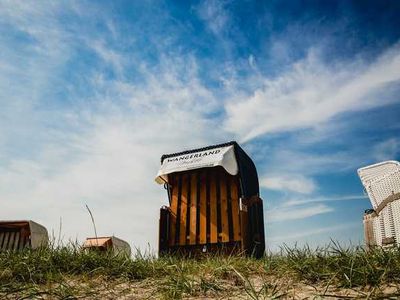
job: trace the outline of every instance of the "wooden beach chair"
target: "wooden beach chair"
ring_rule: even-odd
[[[228,253],[239,252],[256,257],[262,257],[265,250],[265,245],[263,211],[263,203],[259,195],[259,187],[257,171],[252,160],[236,142],[227,143],[171,154],[163,155],[161,159],[161,167],[155,180],[166,188],[169,200],[169,206],[163,206],[160,211],[159,234],[159,253],[176,253],[193,254],[205,252],[219,252]]]
[[[87,238],[83,245],[83,249],[91,251],[95,251],[104,252],[110,251],[116,254],[123,254],[129,256],[131,255],[131,249],[129,244],[125,241],[114,236],[109,236],[107,237],[91,237]]]

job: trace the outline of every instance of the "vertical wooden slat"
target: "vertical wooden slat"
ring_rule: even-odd
[[[240,241],[241,239],[241,229],[239,217],[239,187],[237,177],[230,177],[230,184],[231,194],[232,204],[231,202],[232,208],[233,227],[234,235],[234,241]]]
[[[183,179],[182,173],[178,173],[177,175],[176,173],[177,181],[177,190],[178,188],[177,195],[177,203],[178,201],[177,210],[176,224],[175,239],[175,245],[180,245],[180,234],[183,229],[181,227],[181,215],[182,195],[182,177]]]
[[[221,203],[221,199],[220,180],[220,172],[219,168],[215,168],[217,169],[214,169],[215,174],[216,194],[216,198],[217,218],[217,240],[219,243],[222,242],[222,232]]]
[[[205,172],[201,172],[200,175],[200,221],[199,240],[200,244],[205,244],[207,241],[207,200],[206,181],[206,177]]]
[[[216,179],[216,175],[214,170],[210,169],[210,242],[213,243],[217,243],[218,239],[217,236],[217,194]]]
[[[197,232],[196,233],[197,225],[197,201],[198,203],[197,194],[197,184],[198,174],[194,172],[191,176],[191,180],[190,185],[191,187],[190,192],[191,190],[190,205],[190,237],[189,244],[193,245],[196,244],[196,240]]]
[[[185,227],[185,243],[186,245],[190,244],[190,240],[191,220],[191,201],[192,203],[191,196],[191,182],[192,172],[188,173],[187,182],[187,189],[186,193],[187,197],[186,218]]]
[[[225,170],[220,173],[220,192],[221,214],[221,234],[222,242],[228,242],[229,240],[229,230],[228,213],[228,209],[227,188],[227,183],[226,185],[227,177]]]
[[[196,185],[196,239],[195,243],[198,244],[200,244],[200,200],[201,182],[201,174],[199,170],[198,170],[196,174],[197,174]]]
[[[180,228],[179,241],[179,245],[186,245],[186,231],[187,211],[187,205],[188,185],[188,175],[183,173],[182,178],[182,182],[180,210]]]
[[[229,241],[234,241],[234,233],[233,214],[232,205],[231,186],[231,175],[227,175],[226,180],[227,201],[227,207],[228,213],[227,211],[228,217],[229,237]]]
[[[21,234],[20,242],[19,247],[19,249],[22,249],[26,246],[27,242],[27,237],[25,235]]]
[[[5,232],[0,232],[0,249],[2,249],[2,245],[5,237]]]
[[[9,250],[13,250],[14,246],[14,243],[16,232],[12,232],[10,236],[8,247]]]
[[[171,212],[170,217],[170,226],[169,231],[170,229],[169,241],[169,245],[171,246],[175,245],[176,227],[177,218],[178,198],[178,189],[176,185],[176,177],[171,174],[172,175],[168,175],[172,191],[171,192],[172,197],[171,198],[171,203],[170,208]]]
[[[9,236],[9,232],[4,232],[3,236],[3,240],[1,245],[1,249],[6,249],[6,244],[7,246]]]
[[[20,237],[20,232],[16,232],[15,235],[13,247],[13,250],[17,250],[18,248]]]
[[[12,233],[13,232],[7,232],[5,241],[4,241],[3,245],[3,249],[8,249],[8,245],[9,245]]]
[[[10,233],[9,232],[5,232],[4,234],[3,247],[2,245],[3,250],[7,249],[8,244],[8,240],[10,236]]]
[[[205,171],[206,181],[206,242],[209,243],[210,243],[210,239],[211,223],[211,216],[210,193],[210,187],[211,175],[209,171]]]
[[[14,238],[15,236],[15,232],[9,232],[8,246],[7,244],[6,249],[11,250],[13,249]]]

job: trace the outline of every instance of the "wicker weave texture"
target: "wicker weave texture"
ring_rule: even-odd
[[[400,163],[396,161],[386,161],[380,163],[368,166],[358,169],[358,173],[364,187],[370,199],[372,205],[375,210],[379,204],[388,197],[394,193],[400,192]]]

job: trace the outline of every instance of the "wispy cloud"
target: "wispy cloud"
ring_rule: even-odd
[[[226,3],[223,1],[207,0],[197,7],[197,11],[201,19],[205,21],[211,31],[217,36],[224,35],[229,25],[230,17],[228,11],[224,7]]]
[[[386,140],[375,145],[372,151],[373,151],[374,158],[377,162],[387,160],[391,160],[395,159],[400,152],[400,139],[398,138],[390,138]]]
[[[244,142],[266,133],[282,132],[312,127],[324,122],[341,113],[348,111],[364,110],[368,108],[384,105],[391,101],[397,101],[395,97],[385,98],[387,90],[392,93],[391,89],[384,89],[394,82],[398,82],[400,78],[400,48],[396,44],[371,63],[362,61],[352,62],[343,62],[342,64],[328,65],[320,60],[316,52],[311,50],[306,58],[293,64],[289,70],[276,78],[264,78],[264,83],[249,96],[226,104],[227,117],[225,126],[228,130],[234,133]]]
[[[315,191],[316,186],[313,180],[304,176],[300,175],[290,174],[292,175],[285,175],[275,176],[272,174],[265,177],[260,180],[260,185],[267,189],[283,191],[289,191],[297,193],[305,194],[309,194]]]
[[[306,199],[299,199],[291,200],[284,202],[283,206],[295,206],[313,203],[327,202],[340,201],[362,200],[365,200],[369,198],[365,195],[341,195],[343,196],[322,197],[318,197]]]
[[[352,222],[354,223],[349,223],[341,224],[333,226],[329,226],[316,228],[311,230],[303,231],[297,233],[279,236],[274,236],[270,237],[270,242],[289,242],[294,240],[296,241],[304,239],[304,238],[324,233],[334,232],[359,226],[359,223]]]
[[[159,166],[159,159],[162,154],[221,141],[220,131],[209,116],[216,108],[216,99],[212,91],[202,83],[199,77],[196,59],[189,54],[177,57],[173,54],[159,53],[160,62],[154,65],[140,59],[134,54],[124,51],[95,36],[91,37],[89,28],[82,32],[74,31],[80,27],[70,23],[66,28],[57,22],[58,7],[51,11],[41,10],[27,4],[20,11],[6,10],[8,25],[32,36],[40,54],[27,56],[27,65],[31,62],[34,68],[24,69],[18,66],[17,71],[25,74],[21,77],[19,73],[12,74],[12,78],[32,78],[27,85],[20,85],[17,94],[4,81],[10,74],[0,72],[0,84],[4,84],[1,101],[7,119],[0,120],[0,147],[11,151],[0,164],[0,194],[3,208],[0,213],[0,218],[32,218],[46,225],[50,230],[58,227],[59,219],[63,218],[63,234],[67,237],[82,239],[93,234],[84,204],[88,204],[94,214],[99,233],[117,235],[142,248],[156,245],[158,212],[161,205],[166,204],[166,195],[164,189],[153,181]],[[70,76],[64,74],[65,60],[74,61],[76,50],[82,55],[95,52],[100,59],[85,72],[79,75],[89,93],[79,91],[79,81],[75,87]],[[60,99],[47,105],[47,95],[52,95],[55,89],[52,80],[57,73],[59,85],[69,87],[68,96],[78,96],[73,99]],[[45,24],[49,24],[54,35],[63,39],[68,38],[68,43],[58,52],[45,48],[54,36],[45,36]],[[123,74],[128,74],[133,64],[138,78],[127,80]],[[7,59],[18,62],[17,58],[10,53]],[[75,12],[70,10],[63,12],[75,18]],[[63,105],[63,101],[71,101],[71,106]],[[15,149],[27,149],[21,153],[16,153]],[[16,104],[12,102],[13,98],[21,100]],[[73,34],[69,35],[68,30],[75,32],[76,40]],[[37,78],[41,78],[41,84],[36,83]],[[20,147],[21,140],[27,147]],[[28,26],[25,16],[32,24]],[[7,48],[7,42],[0,46]]]
[[[267,217],[266,217],[269,222],[280,222],[284,221],[304,219],[312,217],[318,215],[328,213],[334,211],[334,209],[324,204],[320,204],[307,207],[286,207],[282,206],[271,209],[266,212]]]

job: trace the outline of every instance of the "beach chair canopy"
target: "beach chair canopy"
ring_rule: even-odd
[[[125,241],[114,236],[109,236],[107,237],[91,237],[87,238],[83,245],[84,250],[85,249],[98,249],[103,251],[110,250],[117,254],[125,254],[129,256],[131,253],[131,249],[129,244]]]
[[[372,205],[376,210],[382,203],[382,202],[390,196],[400,193],[400,163],[397,161],[387,161],[375,164],[358,169],[358,174],[367,193],[370,199]]]
[[[170,154],[166,154],[161,157],[161,166],[157,175],[156,180],[157,183],[162,184],[168,182],[168,174],[187,171],[196,169],[216,167],[222,167],[225,171],[231,175],[239,175],[242,195],[244,197],[259,196],[259,188],[258,177],[255,165],[251,159],[235,141],[226,143]]]
[[[97,238],[93,237],[95,238],[87,238],[83,246],[85,248],[97,248],[97,247],[101,248],[105,248],[112,247],[112,241],[111,237],[101,237]]]

